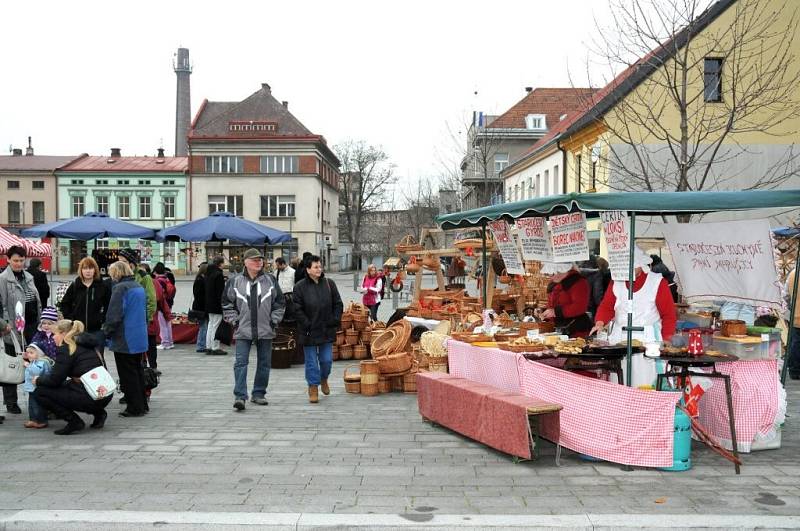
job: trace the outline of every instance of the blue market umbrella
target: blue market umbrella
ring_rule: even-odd
[[[237,217],[228,212],[215,212],[208,217],[188,222],[164,229],[158,232],[156,236],[156,241],[177,241],[196,242],[223,241],[227,240],[245,243],[251,245],[273,245],[291,240],[290,234],[264,225]]]
[[[91,212],[79,217],[47,223],[22,230],[21,234],[26,237],[52,237],[86,241],[101,238],[127,238],[154,239],[156,231],[152,229],[113,218],[104,213]]]

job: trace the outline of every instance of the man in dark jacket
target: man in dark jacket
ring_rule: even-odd
[[[320,256],[311,256],[306,265],[306,277],[294,285],[293,296],[294,316],[298,326],[298,340],[304,349],[305,361],[305,375],[308,386],[309,402],[318,403],[318,386],[326,396],[331,392],[327,381],[332,367],[332,346],[343,311],[343,304],[335,283],[324,277]]]
[[[277,324],[283,319],[285,308],[284,298],[274,276],[265,273],[263,256],[258,249],[248,249],[244,254],[244,271],[232,277],[226,284],[222,299],[222,306],[226,322],[238,325],[235,335],[236,342],[234,370],[234,389],[235,401],[233,407],[238,411],[244,410],[247,397],[247,371],[251,346],[256,345],[257,363],[251,399],[254,404],[267,405],[266,394],[271,363],[272,340],[276,335]]]
[[[295,271],[295,284],[301,280],[306,277],[306,269],[308,266],[309,260],[313,254],[307,251],[303,253],[302,261],[299,267]]]
[[[33,277],[35,286],[39,294],[40,300],[42,307],[48,306],[48,301],[50,294],[50,288],[47,276],[44,272],[41,271],[41,260],[38,258],[32,258],[29,263],[29,266],[27,270]]]
[[[216,337],[216,333],[222,321],[223,314],[222,305],[222,296],[225,289],[225,279],[222,269],[225,259],[222,255],[215,256],[206,271],[205,309],[208,315],[208,323],[206,341],[207,354],[216,355],[227,355],[226,351],[220,349],[220,344]]]

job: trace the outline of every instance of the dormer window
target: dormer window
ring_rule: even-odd
[[[530,114],[525,117],[526,123],[526,128],[530,130],[544,130],[547,128],[546,121],[546,116],[541,114]]]
[[[229,124],[229,132],[258,132],[275,133],[277,130],[277,122],[259,121],[231,121]]]

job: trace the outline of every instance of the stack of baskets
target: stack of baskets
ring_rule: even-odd
[[[360,393],[368,396],[393,390],[408,392],[416,392],[416,374],[419,369],[419,363],[412,353],[411,336],[412,326],[407,320],[400,320],[383,329],[383,323],[375,323],[369,339],[369,349],[363,346],[364,350],[359,349],[362,345],[354,345],[354,358],[359,359],[366,352],[370,352],[373,359],[363,359],[360,364]],[[349,379],[354,380],[354,375],[346,375]],[[351,389],[355,388],[351,381]],[[346,377],[345,383],[349,382]]]
[[[369,345],[371,341],[372,328],[369,322],[369,309],[358,303],[351,303],[343,313],[341,319],[341,328],[337,331],[333,351],[333,360],[365,359],[369,358]]]

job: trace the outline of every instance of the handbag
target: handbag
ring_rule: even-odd
[[[24,382],[24,365],[22,357],[16,355],[12,356],[6,353],[4,342],[0,338],[0,383],[8,385],[17,385]]]
[[[81,375],[80,380],[90,397],[94,400],[100,400],[110,396],[115,392],[117,387],[116,382],[106,368],[104,360],[96,350],[94,350],[101,362],[101,366],[96,367],[88,371]]]
[[[198,324],[207,318],[207,314],[205,311],[197,310],[190,309],[187,315],[188,321],[194,323]]]
[[[223,344],[230,346],[233,342],[233,335],[234,331],[232,325],[226,321],[223,320],[218,327],[215,335],[215,339],[219,340]]]
[[[148,367],[143,368],[144,383],[144,387],[146,391],[151,390],[159,386],[159,377],[155,369]]]

